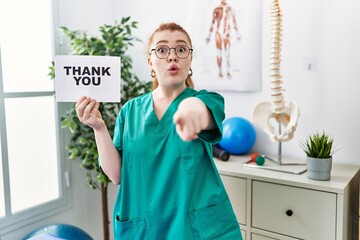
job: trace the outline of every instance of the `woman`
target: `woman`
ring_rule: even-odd
[[[192,45],[188,33],[180,26],[174,23],[161,24],[150,37],[148,45],[148,63],[154,82],[154,90],[150,93],[142,95],[127,102],[122,108],[118,116],[112,141],[98,109],[99,103],[84,96],[75,104],[79,120],[94,129],[102,169],[115,184],[121,183],[114,208],[114,233],[115,239],[135,240],[140,239],[158,240],[162,239],[171,240],[212,239],[235,240],[242,239],[239,227],[227,195],[213,161],[211,146],[221,139],[222,123],[224,116],[224,99],[218,94],[205,91],[194,91],[191,77]]]

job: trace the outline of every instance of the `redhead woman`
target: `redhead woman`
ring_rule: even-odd
[[[148,43],[148,62],[150,73],[154,80],[152,92],[137,97],[127,102],[121,109],[116,121],[113,140],[110,136],[98,109],[100,103],[87,97],[82,97],[76,104],[77,113],[81,122],[94,129],[102,169],[113,182],[120,185],[114,208],[113,221],[115,239],[136,240],[191,240],[195,239],[242,240],[241,233],[229,199],[214,163],[212,152],[212,145],[218,142],[222,135],[222,122],[224,118],[224,100],[221,95],[204,90],[196,91],[191,77],[192,73],[191,67],[193,50],[189,35],[182,27],[175,23],[166,23],[160,25],[151,36]]]

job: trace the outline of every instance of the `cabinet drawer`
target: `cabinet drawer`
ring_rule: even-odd
[[[256,234],[252,234],[252,236],[251,240],[277,240],[279,239],[271,238],[269,237]]]
[[[246,237],[246,231],[241,230],[242,240],[247,240]]]
[[[246,225],[246,180],[242,178],[234,177],[225,175],[221,175],[222,180],[231,202],[234,211],[237,219],[238,223],[245,225]]]
[[[336,194],[307,189],[257,181],[253,181],[252,202],[252,226],[258,228],[290,236],[303,239],[312,240],[318,240],[323,239],[330,240],[335,239],[336,219]]]
[[[254,234],[255,233],[251,234],[251,240],[297,240],[299,239],[291,238],[292,237],[281,236],[280,238],[276,237],[266,236],[264,235]]]

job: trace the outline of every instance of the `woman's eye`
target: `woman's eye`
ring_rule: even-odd
[[[166,51],[166,49],[162,47],[159,47],[157,50],[157,52],[161,53],[165,53]]]
[[[187,51],[186,50],[184,47],[179,47],[178,50],[178,52],[182,53]]]

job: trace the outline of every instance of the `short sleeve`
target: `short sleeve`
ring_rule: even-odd
[[[123,148],[123,141],[122,143],[124,128],[124,118],[126,109],[125,106],[123,106],[118,115],[116,121],[114,129],[113,142],[114,145],[117,150],[121,153],[121,152]]]
[[[205,90],[200,90],[196,96],[196,97],[203,101],[204,103],[211,112],[216,125],[214,129],[202,131],[199,135],[199,138],[204,141],[207,142],[214,144],[220,141],[222,137],[222,123],[225,118],[224,107],[224,98],[220,94],[213,92],[209,92]]]

